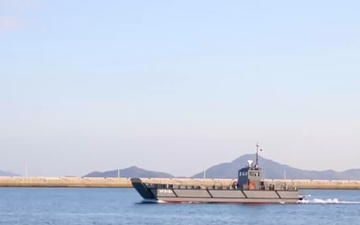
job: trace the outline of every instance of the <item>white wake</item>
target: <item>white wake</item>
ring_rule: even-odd
[[[313,199],[304,199],[300,201],[299,202],[299,203],[310,204],[360,204],[360,201],[348,201],[338,200],[337,198],[329,199],[321,199],[315,198]]]

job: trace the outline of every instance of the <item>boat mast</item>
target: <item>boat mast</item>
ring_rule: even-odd
[[[255,167],[258,167],[258,158],[259,146],[257,142],[256,147],[256,162]]]

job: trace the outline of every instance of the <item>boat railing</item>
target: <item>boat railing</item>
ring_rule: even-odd
[[[237,186],[222,186],[217,185],[209,186],[204,186],[186,185],[166,184],[147,183],[145,184],[148,188],[155,189],[190,189],[194,190],[198,189],[198,190],[202,189],[219,190],[229,190],[233,189],[246,190],[253,190],[255,189],[251,189],[246,185],[245,184],[242,188],[238,188]],[[272,191],[275,190],[297,190],[297,189],[294,185],[290,185],[286,183],[282,183],[284,184],[270,184],[266,186],[261,186],[256,190],[268,190]]]

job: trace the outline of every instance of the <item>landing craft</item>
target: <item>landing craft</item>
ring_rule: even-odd
[[[278,187],[273,184],[266,185],[262,178],[262,170],[259,166],[258,162],[259,146],[257,143],[256,148],[256,160],[254,165],[253,160],[249,160],[247,165],[239,170],[238,171],[238,179],[232,185],[226,186],[216,186],[210,187],[198,186],[180,185],[161,183],[145,183],[139,178],[132,178],[131,181],[133,186],[144,199],[145,202],[185,203],[238,203],[261,204],[265,204],[274,203],[278,204],[295,203],[299,203],[304,199],[305,195],[299,194],[297,188],[293,186],[290,187],[286,184]]]

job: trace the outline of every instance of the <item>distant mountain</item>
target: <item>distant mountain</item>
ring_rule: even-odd
[[[259,156],[259,163],[263,170],[263,177],[267,179],[283,179],[285,174],[285,179],[313,179],[336,180],[356,180],[360,179],[360,169],[352,169],[341,172],[337,172],[332,170],[318,171],[297,169]],[[213,166],[206,170],[206,178],[230,178],[232,179],[237,178],[237,171],[241,168],[246,165],[248,160],[255,160],[255,154],[246,154],[230,162],[223,163]],[[132,167],[121,169],[120,172],[121,177],[129,177],[152,178],[171,178],[175,177],[170,174],[162,172],[151,171],[133,166]],[[84,176],[86,177],[118,177],[118,170],[110,170],[112,171],[99,172],[95,171]],[[191,178],[203,178],[203,170],[202,172],[196,174]]]
[[[151,171],[136,167],[137,166],[133,166],[128,168],[122,169],[120,171],[120,176],[123,177],[132,177],[151,178],[172,178],[174,177],[170,174],[162,172]],[[95,171],[84,176],[86,177],[118,177],[118,170],[112,170],[110,171],[101,172]]]
[[[360,169],[353,169],[341,172],[337,172],[332,170],[320,171],[303,170],[291,167],[287,165],[281,164],[271,160],[259,156],[259,165],[263,168],[263,172],[264,178],[271,179],[283,179],[285,174],[286,179],[316,179],[341,180],[356,179],[360,179]],[[224,163],[213,166],[206,170],[206,178],[236,178],[238,169],[246,165],[248,160],[255,160],[255,154],[246,154],[236,159],[231,162]],[[203,178],[203,172],[194,175],[193,178]]]
[[[9,172],[0,170],[0,176],[19,176],[19,175]]]

